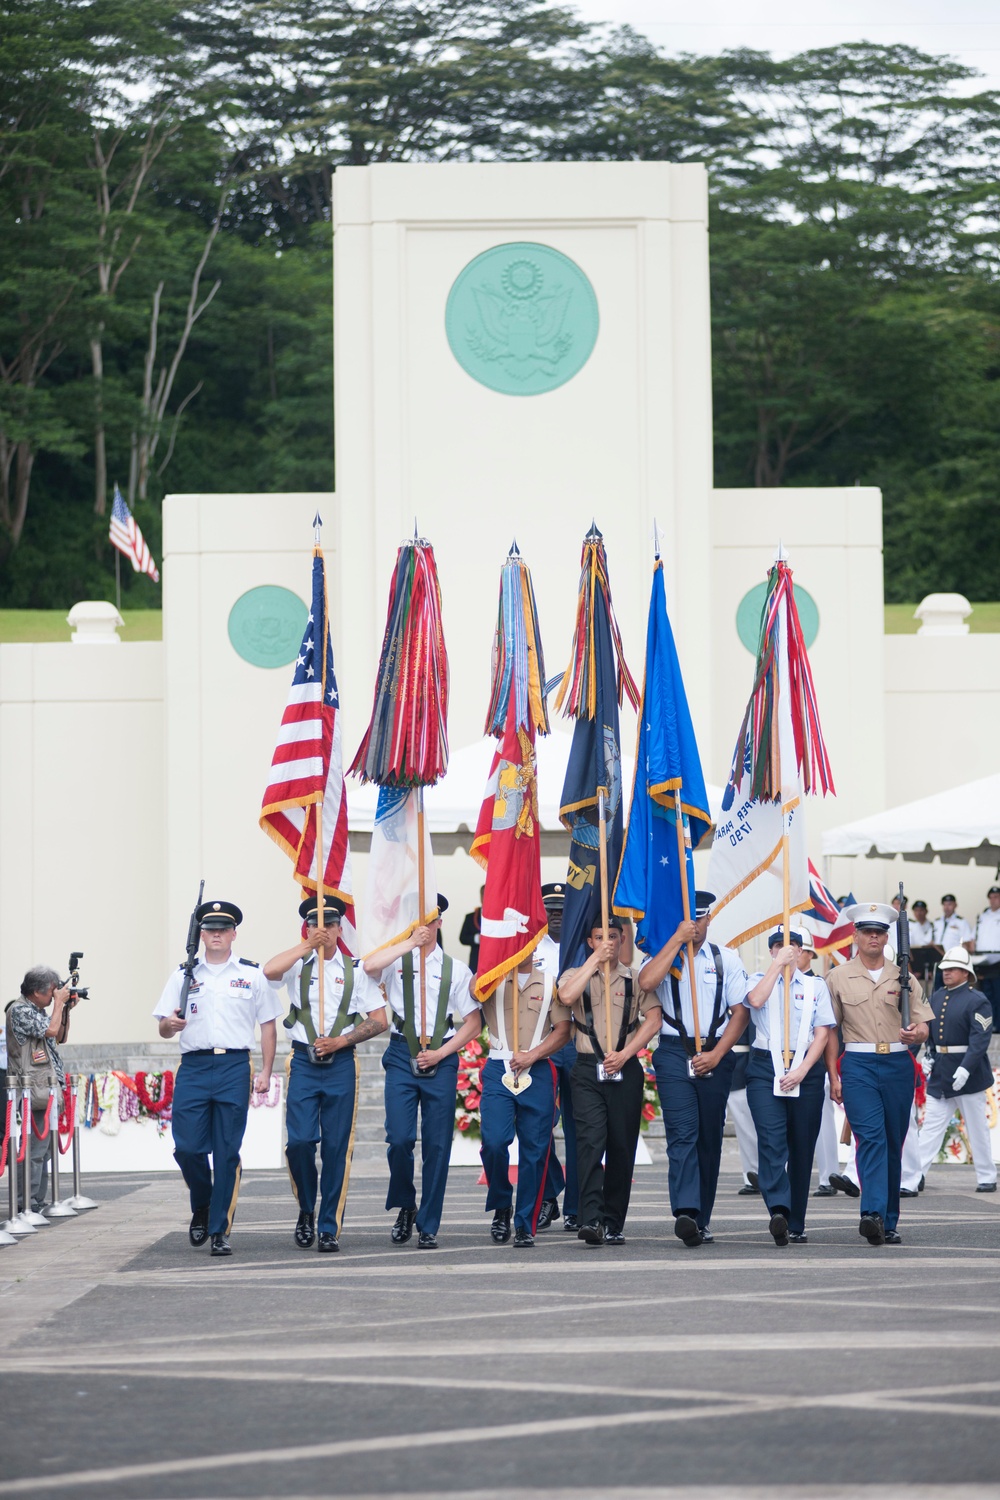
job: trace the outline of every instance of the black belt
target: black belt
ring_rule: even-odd
[[[680,1046],[687,1050],[686,1039],[679,1036],[673,1036],[661,1033],[658,1044],[660,1046],[668,1045],[675,1046]],[[701,1037],[701,1049],[711,1049],[717,1045],[723,1034],[719,1033],[716,1037]],[[737,1051],[741,1049],[734,1046],[733,1051]]]
[[[248,1056],[250,1048],[203,1048],[201,1049],[190,1049],[182,1054],[182,1057],[198,1056],[225,1055],[241,1053]]]

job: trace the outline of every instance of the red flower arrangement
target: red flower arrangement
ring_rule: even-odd
[[[484,1032],[482,1037],[469,1041],[459,1054],[455,1119],[455,1130],[471,1138],[479,1138],[481,1131],[480,1103],[482,1090],[481,1076],[488,1054],[483,1042]]]
[[[160,1074],[149,1074],[139,1071],[135,1076],[135,1086],[142,1112],[153,1117],[169,1116],[173,1094],[174,1077],[171,1071],[167,1070]],[[147,1085],[147,1077],[153,1084],[156,1097]]]
[[[650,1123],[661,1114],[661,1107],[652,1060],[653,1053],[649,1048],[639,1051],[638,1058],[644,1071],[643,1090],[643,1100],[641,1114],[641,1130],[646,1131]]]

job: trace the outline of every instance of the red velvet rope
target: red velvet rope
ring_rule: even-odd
[[[13,1099],[8,1097],[6,1108],[6,1116],[4,1124],[4,1130],[2,1148],[2,1156],[0,1156],[0,1176],[6,1168],[10,1138],[13,1110]]]
[[[34,1119],[34,1110],[29,1108],[29,1113],[30,1128],[34,1137],[40,1141],[47,1141],[51,1127],[51,1119],[52,1105],[55,1097],[51,1093],[45,1111],[45,1120],[44,1129],[40,1132],[35,1128]]]
[[[63,1156],[69,1151],[75,1130],[76,1112],[76,1092],[72,1085],[71,1081],[67,1081],[63,1094],[63,1110],[59,1117],[57,1127],[59,1151]],[[65,1146],[62,1142],[65,1133]]]

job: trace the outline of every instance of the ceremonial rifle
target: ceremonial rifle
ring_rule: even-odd
[[[184,976],[178,1009],[182,1018],[186,1018],[189,993],[193,978],[193,972],[197,960],[200,932],[198,917],[198,909],[203,902],[204,878],[200,882],[198,898],[190,919],[187,938],[186,959],[183,965]]]
[[[900,973],[901,1016],[903,1029],[908,1029],[910,1025],[910,995],[911,983],[909,970],[910,956],[908,921],[906,914],[907,901],[904,892],[904,884],[899,882],[899,910],[897,920],[897,961]]]

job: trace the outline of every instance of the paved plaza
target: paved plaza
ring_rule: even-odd
[[[229,1262],[189,1248],[180,1175],[89,1178],[85,1185],[102,1207],[0,1252],[3,1439],[0,1496],[201,1497],[568,1496],[848,1496],[996,1496],[1000,1426],[998,1198],[975,1195],[972,1168],[937,1168],[921,1198],[903,1206],[901,1248],[871,1249],[857,1235],[857,1204],[842,1197],[811,1202],[808,1246],[772,1247],[761,1200],[737,1197],[736,1159],[727,1153],[714,1223],[716,1245],[686,1251],[668,1231],[665,1165],[638,1169],[624,1248],[589,1249],[555,1225],[528,1252],[492,1246],[474,1169],[453,1170],[437,1253],[390,1246],[381,1170],[354,1177],[340,1255],[326,1257],[294,1248],[294,1208],[284,1173],[259,1171],[244,1178]]]

